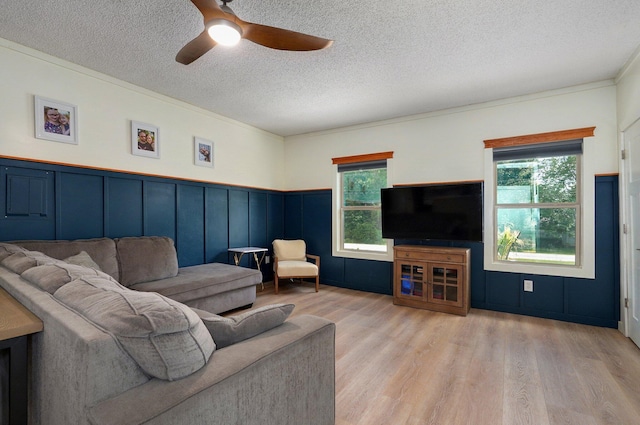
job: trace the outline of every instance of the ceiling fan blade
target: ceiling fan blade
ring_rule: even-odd
[[[205,23],[210,20],[216,18],[224,17],[225,14],[215,0],[191,0],[192,2],[201,13],[203,15]]]
[[[243,31],[242,37],[256,43],[273,49],[297,51],[304,51],[319,50],[330,46],[334,41],[322,38],[305,34],[284,29],[247,22],[245,22],[238,18],[234,19],[241,27]]]
[[[185,65],[187,65],[199,58],[214,47],[217,43],[211,38],[206,30],[198,36],[185,45],[178,53],[176,56],[176,61]]]

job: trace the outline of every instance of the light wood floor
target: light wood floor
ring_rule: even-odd
[[[557,424],[593,425],[597,424],[640,425],[640,349],[616,330],[475,309],[466,317],[462,317],[392,305],[392,297],[321,285],[320,293],[315,293],[312,284],[283,284],[279,295],[274,295],[272,285],[259,290],[255,307],[276,303],[294,303],[296,307],[292,315],[311,314],[327,318],[336,323],[336,425],[439,425],[462,424],[476,425]]]

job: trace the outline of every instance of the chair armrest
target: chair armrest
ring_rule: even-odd
[[[307,259],[309,259],[314,260],[317,267],[319,268],[320,266],[320,258],[318,255],[306,254]]]

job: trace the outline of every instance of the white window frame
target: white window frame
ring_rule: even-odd
[[[581,183],[580,230],[576,229],[576,239],[580,241],[581,245],[577,250],[577,255],[580,255],[577,266],[568,266],[552,264],[499,261],[494,254],[496,250],[496,243],[495,214],[494,210],[496,191],[496,177],[493,156],[493,148],[484,148],[484,168],[485,180],[484,203],[484,269],[490,271],[510,272],[514,273],[595,279],[595,174],[591,152],[591,140],[583,137],[583,151],[579,178]],[[552,141],[567,140],[571,138],[558,138],[545,140]],[[531,136],[545,136],[545,134]],[[485,145],[491,141],[485,141]],[[596,128],[588,128],[592,130]]]
[[[382,252],[370,250],[346,249],[343,242],[343,220],[342,193],[342,175],[338,170],[338,166],[334,163],[334,173],[335,177],[334,181],[332,205],[332,255],[337,257],[393,262],[393,246],[394,244],[392,239],[386,239],[386,252]],[[392,158],[386,158],[387,187],[392,187],[391,178],[392,173],[390,171],[392,164]],[[357,210],[364,209],[364,208],[358,206]],[[369,209],[380,209],[377,207],[372,207]]]

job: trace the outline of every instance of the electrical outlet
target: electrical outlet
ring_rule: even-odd
[[[266,255],[268,256],[265,256],[264,261],[265,264],[269,264],[270,262],[270,256]]]
[[[531,280],[524,280],[524,291],[529,292],[533,292],[533,281]]]

